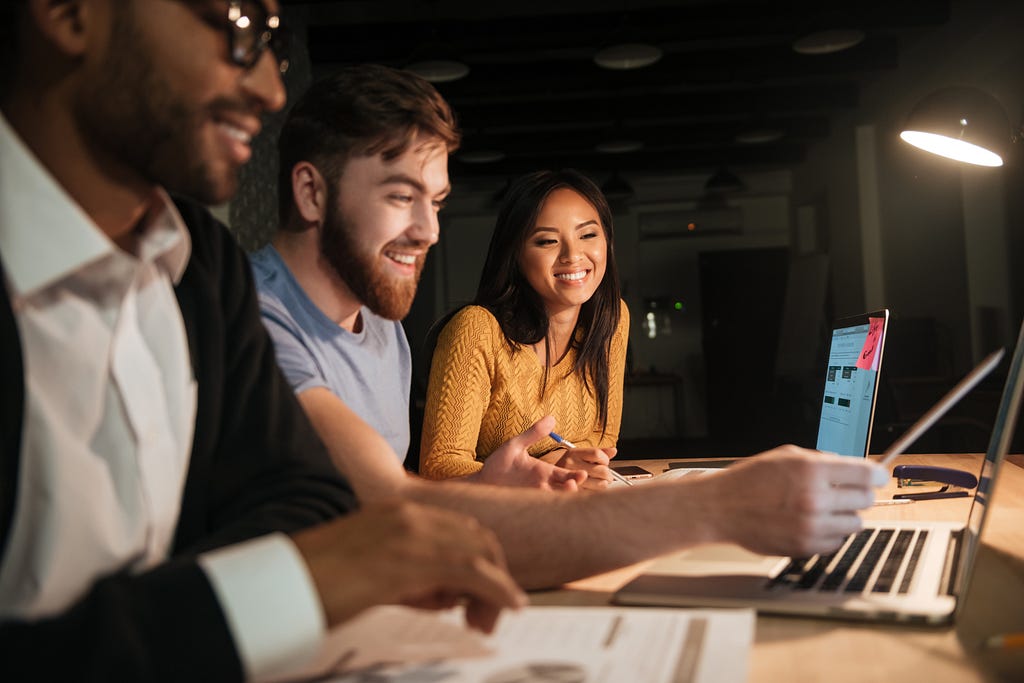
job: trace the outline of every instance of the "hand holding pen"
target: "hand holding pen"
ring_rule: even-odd
[[[555,432],[550,432],[549,436],[557,443],[568,449],[566,455],[555,464],[571,469],[584,469],[590,475],[584,485],[587,489],[587,483],[591,482],[598,485],[589,488],[605,487],[610,480],[606,477],[598,476],[606,470],[613,479],[628,485],[633,484],[610,468],[610,458],[614,456],[615,448],[607,449],[592,448],[582,449],[588,455],[581,457],[577,455],[570,456],[569,451],[579,449],[574,443],[564,438]]]

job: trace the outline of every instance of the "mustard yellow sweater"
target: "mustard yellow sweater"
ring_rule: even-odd
[[[579,447],[608,447],[616,444],[621,420],[624,370],[629,320],[625,303],[621,302],[621,317],[611,343],[609,363],[609,384],[608,423],[602,438],[596,398],[587,390],[582,377],[571,372],[577,351],[572,350],[549,371],[545,395],[540,397],[544,366],[529,346],[510,347],[493,315],[481,306],[470,306],[459,311],[441,332],[433,357],[428,389],[421,445],[420,472],[425,478],[438,479],[467,475],[480,470],[484,459],[506,440],[524,431],[545,414],[556,416],[556,431]],[[531,455],[539,456],[560,447],[548,437],[529,448]]]

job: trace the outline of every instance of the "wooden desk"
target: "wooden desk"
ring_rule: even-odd
[[[758,616],[750,667],[750,682],[826,681],[928,683],[968,683],[978,681],[1024,681],[1024,651],[985,651],[978,646],[990,634],[1024,631],[1024,468],[1018,455],[1003,465],[985,527],[973,577],[955,627],[916,627],[788,617]],[[533,593],[532,604],[607,605],[613,592],[641,571],[645,563],[570,584],[560,590]],[[869,519],[928,519],[966,522],[971,498],[919,501],[906,505],[874,507],[863,515]],[[980,472],[981,455],[903,455],[897,463],[939,465]],[[639,465],[657,473],[666,469],[668,460],[648,460],[617,463]],[[895,479],[889,488],[878,495],[887,499],[895,489]]]

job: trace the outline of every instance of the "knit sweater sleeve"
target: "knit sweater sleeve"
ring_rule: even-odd
[[[433,480],[469,475],[481,469],[483,464],[475,458],[480,429],[490,398],[494,368],[493,343],[505,343],[494,336],[496,323],[490,313],[481,307],[471,306],[458,311],[440,333],[433,357],[428,386],[420,453],[420,475]]]
[[[608,403],[607,424],[602,437],[600,425],[598,423],[594,436],[594,442],[601,447],[614,447],[617,442],[622,419],[624,376],[629,327],[629,314],[628,309],[624,301],[620,301],[620,319],[610,343],[609,366]]]

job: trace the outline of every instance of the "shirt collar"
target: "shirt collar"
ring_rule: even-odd
[[[11,127],[4,116],[0,114],[0,216],[0,250],[12,296],[26,296],[102,258],[120,251],[38,160]],[[144,218],[139,241],[139,259],[152,261],[165,271],[175,284],[179,281],[188,263],[191,247],[189,233],[174,204],[162,189],[157,188],[153,207]]]
[[[171,199],[162,188],[156,188],[157,202],[149,214],[140,242],[139,257],[144,260],[151,260],[162,268],[169,276],[174,284],[178,283],[183,275],[189,261],[191,250],[190,234],[179,212]]]

